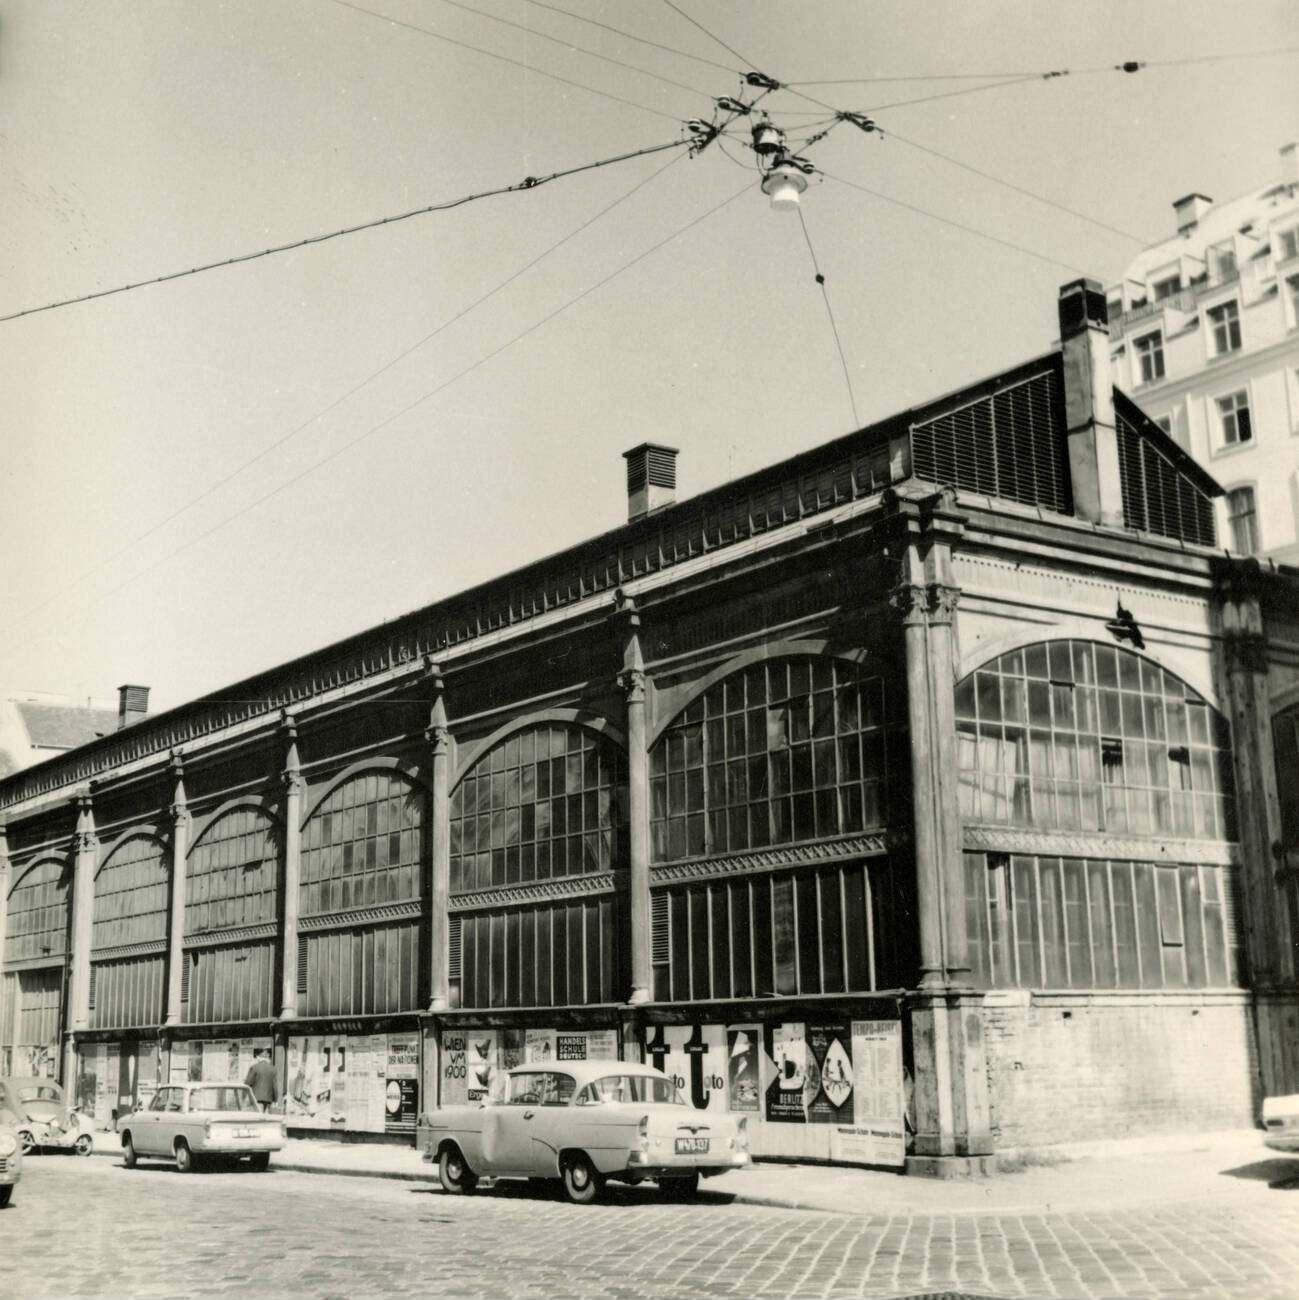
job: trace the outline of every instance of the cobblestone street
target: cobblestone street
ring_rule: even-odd
[[[425,1295],[473,1297],[908,1296],[947,1290],[986,1296],[1299,1298],[1299,1188],[1279,1187],[1118,1212],[850,1215],[746,1205],[706,1192],[695,1206],[662,1203],[652,1189],[615,1189],[608,1203],[583,1209],[518,1188],[487,1191],[470,1198],[448,1198],[433,1184],[283,1172],[178,1174],[165,1165],[126,1171],[116,1159],[31,1158],[10,1209],[0,1214],[5,1293],[21,1297],[231,1295],[343,1297]]]

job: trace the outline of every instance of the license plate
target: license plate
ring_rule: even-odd
[[[253,1135],[252,1131],[248,1129],[236,1129],[233,1136],[238,1139],[251,1139]]]
[[[675,1141],[675,1153],[680,1154],[690,1154],[707,1153],[709,1149],[710,1139],[706,1137],[677,1137]]]

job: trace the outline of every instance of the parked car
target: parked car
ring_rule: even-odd
[[[134,1168],[140,1158],[155,1157],[174,1160],[180,1172],[191,1172],[206,1158],[247,1159],[255,1171],[267,1169],[271,1153],[284,1147],[285,1132],[282,1118],[263,1113],[250,1088],[241,1084],[186,1083],[160,1086],[148,1106],[119,1119],[120,1138],[126,1168]]]
[[[14,1188],[21,1177],[23,1152],[16,1128],[4,1118],[0,1118],[0,1209],[5,1208],[10,1202]]]
[[[1265,1145],[1272,1149],[1288,1153],[1299,1154],[1299,1094],[1265,1098],[1262,1108],[1262,1117]]]
[[[472,1192],[480,1178],[560,1179],[569,1199],[580,1204],[595,1201],[610,1178],[634,1184],[652,1178],[664,1192],[692,1197],[701,1179],[750,1164],[746,1120],[690,1108],[670,1078],[651,1066],[612,1061],[516,1066],[499,1077],[486,1103],[433,1110],[421,1127],[425,1159],[437,1162],[441,1184],[448,1193]]]
[[[43,1148],[69,1149],[80,1155],[90,1155],[93,1149],[93,1123],[77,1107],[67,1108],[62,1087],[52,1079],[10,1076],[0,1080],[0,1123],[6,1115],[11,1118],[24,1153],[29,1154]]]

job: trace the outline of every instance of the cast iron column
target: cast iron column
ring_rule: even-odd
[[[181,1023],[184,952],[184,931],[187,859],[190,819],[187,807],[181,754],[177,751],[172,754],[173,799],[170,810],[172,821],[172,879],[167,967],[167,1004],[165,1024],[172,1027]]]
[[[639,633],[640,620],[633,601],[620,592],[615,598],[615,611],[621,622],[624,666],[618,680],[625,693],[628,784],[629,855],[628,885],[631,941],[631,989],[628,1004],[639,1005],[652,999],[652,931],[649,859],[649,779],[646,740],[646,677]]]
[[[10,885],[7,839],[7,827],[3,817],[0,817],[0,995],[3,991],[5,940],[7,925],[7,903]],[[0,1035],[8,1037],[8,1030],[0,1024]]]
[[[445,1011],[449,1005],[449,909],[450,831],[449,788],[450,735],[446,716],[444,684],[439,668],[430,664],[428,679],[432,694],[429,725],[426,735],[430,750],[432,801],[430,821],[431,843],[431,864],[428,931],[430,986],[429,1011]]]
[[[98,846],[91,793],[76,795],[77,821],[73,838],[74,864],[72,929],[64,1062],[63,1084],[71,1090],[76,1085],[76,1034],[89,1028],[90,1020],[89,995],[95,876]]]
[[[281,775],[284,792],[283,805],[284,866],[282,884],[282,905],[283,927],[281,937],[282,976],[280,1018],[287,1021],[297,1016],[298,925],[300,900],[301,830],[303,783],[298,749],[296,724],[292,715],[285,713],[283,719],[283,734],[285,746],[285,766]]]

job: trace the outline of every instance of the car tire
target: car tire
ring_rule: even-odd
[[[252,1154],[249,1161],[251,1170],[255,1172],[264,1172],[269,1168],[270,1160],[270,1152],[261,1152]]]
[[[187,1143],[180,1141],[175,1148],[175,1159],[178,1172],[185,1174],[196,1172],[197,1167],[197,1161]]]
[[[122,1136],[123,1164],[128,1169],[135,1169],[138,1164],[138,1156],[129,1131]]]
[[[449,1194],[458,1195],[471,1193],[476,1186],[478,1179],[466,1163],[462,1154],[457,1147],[449,1146],[441,1152],[439,1159],[439,1180],[444,1191]]]
[[[697,1170],[683,1176],[664,1177],[660,1183],[660,1189],[666,1199],[685,1201],[696,1199],[700,1184],[700,1175]]]
[[[13,1188],[13,1184],[0,1185],[0,1209],[7,1207],[11,1198]]]
[[[23,1155],[28,1156],[32,1155],[36,1149],[36,1144],[33,1136],[31,1132],[24,1129],[19,1132],[18,1136]]]
[[[81,1134],[77,1138],[73,1146],[74,1153],[79,1156],[91,1156],[93,1149],[93,1137],[89,1134]]]
[[[569,1200],[577,1204],[591,1204],[603,1194],[605,1181],[584,1153],[575,1153],[566,1160],[563,1169],[563,1186]]]

